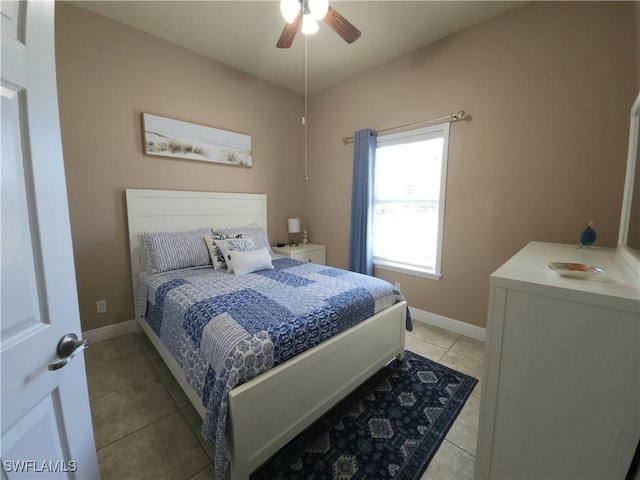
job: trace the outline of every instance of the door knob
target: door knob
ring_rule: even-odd
[[[63,367],[75,356],[89,346],[89,340],[79,340],[76,334],[71,333],[63,336],[60,340],[57,346],[57,354],[62,360],[58,362],[50,364],[47,369],[51,371],[57,370]]]

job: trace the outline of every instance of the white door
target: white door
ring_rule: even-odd
[[[2,160],[0,173],[1,257],[0,303],[1,350],[1,440],[2,478],[99,478],[81,342],[70,347],[79,351],[61,368],[50,370],[49,365],[62,362],[56,350],[60,339],[67,333],[80,334],[80,327],[58,113],[54,50],[54,1],[2,1],[1,103]]]

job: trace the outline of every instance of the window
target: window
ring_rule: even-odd
[[[374,265],[379,268],[398,271],[436,279],[440,278],[446,174],[449,123],[378,137],[375,164],[373,239]]]

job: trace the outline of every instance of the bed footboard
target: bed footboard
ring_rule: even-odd
[[[231,460],[231,480],[248,479],[249,475],[280,449],[395,357],[401,359],[404,353],[406,302],[401,302],[377,314],[365,321],[248,382],[232,390],[229,395],[229,408],[232,436],[230,448]]]

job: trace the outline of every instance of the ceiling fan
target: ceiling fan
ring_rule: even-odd
[[[322,20],[338,34],[342,38],[348,43],[351,44],[360,37],[361,33],[358,29],[328,4],[328,0],[281,0],[280,5],[281,12],[284,18],[287,22],[276,45],[279,48],[290,48],[295,37],[302,24],[301,30],[303,34],[311,34],[318,31],[318,26],[317,21]]]

